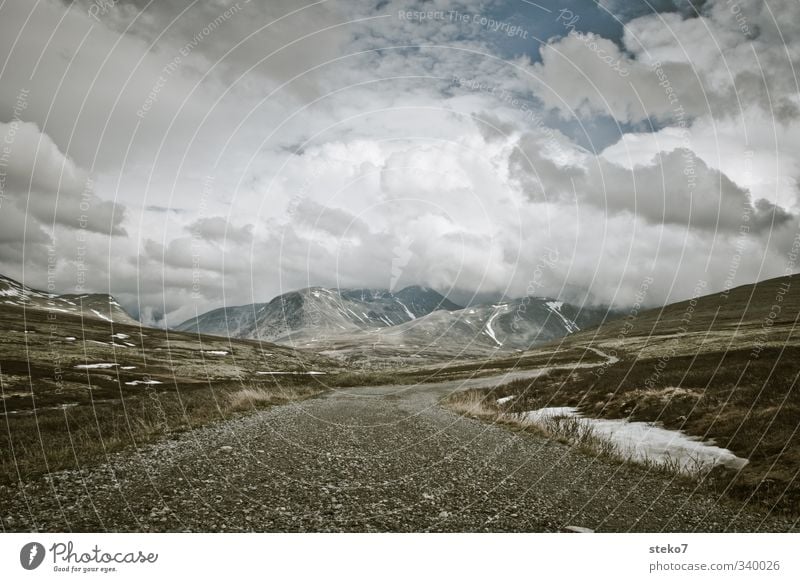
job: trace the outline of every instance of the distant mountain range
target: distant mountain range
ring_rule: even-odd
[[[314,338],[327,338],[395,326],[412,321],[438,310],[453,311],[464,309],[447,299],[433,289],[412,285],[396,293],[377,289],[336,289],[313,287],[287,293],[274,298],[270,302],[215,309],[179,324],[176,330],[240,338],[258,339],[285,343],[300,342]]]
[[[394,293],[384,289],[338,289],[313,287],[280,295],[269,302],[215,309],[181,323],[175,330],[239,338],[256,339],[342,353],[388,350],[430,354],[439,350],[451,357],[462,355],[480,355],[499,350],[506,351],[522,350],[601,323],[609,311],[604,308],[582,308],[552,299],[528,297],[506,302],[466,307],[457,305],[436,291],[427,287],[411,286]]]
[[[279,295],[269,302],[214,309],[175,326],[173,330],[240,339],[254,339],[305,348],[352,361],[425,359],[434,360],[485,356],[492,353],[524,350],[601,323],[610,315],[606,308],[580,307],[554,299],[529,297],[504,302],[464,307],[452,302],[434,289],[420,286],[410,286],[396,292],[380,289],[340,289],[312,287]],[[57,295],[28,287],[10,278],[0,275],[0,305],[64,313],[129,325],[140,325],[111,295],[94,293]]]
[[[423,345],[428,343],[458,345],[471,349],[514,350],[524,350],[536,345],[550,341],[601,323],[607,315],[607,308],[585,308],[547,298],[527,297],[510,301],[470,307],[454,311],[435,311],[415,321],[378,331],[384,342],[394,339],[396,343]]]
[[[80,316],[91,319],[99,319],[111,322],[133,325],[141,324],[123,309],[113,296],[106,294],[91,293],[87,294],[69,294],[57,295],[34,289],[0,274],[0,305],[7,305],[34,310],[44,310],[56,313],[60,312]]]

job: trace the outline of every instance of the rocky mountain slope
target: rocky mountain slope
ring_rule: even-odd
[[[394,326],[414,320],[438,310],[457,310],[462,308],[430,288],[412,286],[393,294],[386,290],[364,289],[335,289],[313,287],[280,295],[269,302],[213,310],[181,323],[175,330],[240,338],[258,339],[286,343],[304,342]]]
[[[93,293],[89,294],[65,294],[61,295],[53,294],[31,288],[8,277],[0,275],[0,305],[8,305],[33,310],[42,310],[57,313],[66,313],[90,319],[101,319],[109,322],[139,325],[139,323],[123,309],[113,296],[106,294]]]
[[[460,345],[468,350],[472,348],[502,350],[524,350],[536,345],[547,342],[601,323],[608,312],[605,308],[584,308],[551,299],[528,297],[507,302],[471,307],[457,311],[432,313],[420,319],[382,330],[378,334],[386,341],[394,340],[398,343],[419,345],[444,343]]]
[[[380,362],[446,361],[463,357],[485,357],[497,352],[512,352],[527,349],[601,323],[609,311],[605,308],[580,307],[552,299],[528,297],[500,303],[460,307],[431,288],[412,286],[395,293],[378,289],[334,289],[314,287],[281,295],[266,303],[216,309],[180,324],[176,330],[238,338],[261,339],[319,351],[360,366]]]

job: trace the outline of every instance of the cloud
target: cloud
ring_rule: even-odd
[[[24,211],[29,218],[51,227],[55,224],[113,235],[126,235],[125,229],[121,226],[125,213],[124,206],[101,199],[92,191],[93,183],[87,172],[77,166],[71,159],[64,155],[46,133],[42,133],[34,123],[15,120],[9,123],[0,123],[0,135],[4,136],[4,195],[20,210]]]
[[[714,231],[736,231],[743,223],[745,213],[754,220],[758,231],[770,226],[764,218],[774,207],[764,200],[753,206],[748,193],[723,174],[709,167],[692,150],[676,149],[670,152],[659,152],[649,165],[637,165],[631,170],[600,160],[599,164],[592,164],[583,181],[578,184],[579,195],[584,199],[611,212],[625,211],[639,215],[654,224],[667,224],[685,225],[690,228]],[[779,224],[789,219],[790,215],[780,208],[775,208]]]
[[[530,65],[536,96],[540,98],[546,107],[559,111],[564,118],[590,118],[596,115],[607,115],[622,123],[639,122],[650,118],[667,121],[676,117],[676,107],[681,106],[686,115],[703,111],[705,104],[703,89],[698,83],[691,65],[687,63],[664,63],[659,67],[665,77],[659,78],[652,64],[642,59],[632,58],[612,41],[590,33],[578,33],[573,31],[566,36],[552,40],[541,48],[541,62]],[[678,92],[680,103],[671,102],[664,79]]]
[[[567,117],[606,114],[623,123],[654,119],[670,122],[683,114],[689,119],[706,115],[722,117],[739,115],[743,106],[757,105],[782,120],[796,119],[800,113],[796,97],[798,89],[793,56],[800,47],[796,22],[800,17],[800,7],[790,0],[766,3],[759,0],[742,0],[736,3],[714,0],[672,12],[646,13],[626,22],[622,46],[593,34],[572,31],[565,36],[553,39],[541,48],[542,61],[529,66],[536,79],[535,92],[547,107],[555,109]],[[622,6],[614,1],[609,7],[613,10]]]
[[[27,275],[43,277],[48,245],[56,243],[60,285],[75,287],[81,232],[92,286],[113,292],[149,322],[177,321],[221,304],[264,301],[281,292],[309,285],[377,286],[420,283],[462,294],[521,296],[534,288],[536,294],[622,305],[633,300],[643,278],[655,274],[665,282],[647,298],[651,304],[690,296],[698,278],[708,278],[711,290],[726,285],[731,263],[740,264],[734,278],[741,283],[782,273],[797,223],[800,131],[796,80],[800,15],[796,2],[740,0],[736,15],[725,0],[696,3],[699,14],[684,1],[651,3],[659,13],[610,0],[603,4],[625,20],[624,35],[605,39],[599,31],[577,34],[543,13],[541,30],[557,32],[539,47],[532,38],[520,56],[510,49],[507,36],[473,22],[400,19],[400,10],[449,10],[503,20],[507,5],[490,1],[345,3],[242,2],[234,13],[227,2],[117,2],[96,10],[91,0],[39,3],[8,0],[0,11],[0,55],[9,59],[0,84],[0,120],[12,120],[21,87],[29,87],[0,207],[0,270],[21,273],[24,252]],[[542,258],[553,250],[559,259],[542,270]],[[740,225],[749,225],[743,245]],[[11,46],[24,22],[18,45]]]
[[[232,225],[223,217],[207,217],[196,220],[185,228],[195,236],[205,240],[220,243],[246,244],[252,241],[253,235],[253,225],[244,225],[239,227]]]

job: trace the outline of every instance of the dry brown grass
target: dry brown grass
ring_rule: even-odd
[[[313,397],[325,389],[314,381],[302,384],[293,378],[284,384],[268,381],[243,386],[229,382],[200,388],[196,385],[174,388],[148,389],[138,396],[127,397],[123,400],[98,402],[54,410],[43,409],[34,414],[11,414],[0,417],[0,483],[9,484],[58,470],[83,468],[105,460],[109,454],[172,436],[181,432],[270,406]]]
[[[459,409],[458,398],[467,398],[469,410],[496,407],[495,420],[501,422],[522,412],[548,407],[565,406],[577,407],[587,416],[662,423],[666,428],[682,431],[705,440],[711,440],[750,462],[738,472],[717,468],[712,471],[713,484],[722,492],[760,504],[766,509],[796,515],[800,510],[800,388],[796,385],[800,372],[800,347],[786,346],[781,348],[766,348],[754,359],[746,349],[673,357],[663,369],[657,368],[658,359],[625,357],[615,364],[600,369],[556,370],[535,379],[515,381],[493,389],[455,395],[446,401],[449,406]],[[576,441],[559,435],[561,431],[546,427],[540,432],[567,441]],[[501,405],[495,404],[496,399],[512,395],[516,397]]]
[[[279,389],[254,386],[245,387],[230,393],[227,397],[227,410],[231,412],[239,412],[248,411],[271,405],[284,404],[288,402],[309,398],[319,394],[323,391],[320,385],[302,385],[296,386],[283,387]]]
[[[452,410],[461,415],[477,418],[494,420],[496,421],[500,419],[501,412],[496,406],[492,406],[486,397],[484,392],[477,390],[468,390],[455,393],[445,399],[447,406]]]
[[[506,426],[512,429],[528,432],[572,446],[589,456],[602,458],[611,462],[636,464],[645,468],[650,472],[662,473],[672,478],[704,479],[709,475],[710,467],[699,462],[685,463],[675,458],[658,459],[642,458],[634,458],[620,449],[617,445],[595,431],[591,425],[574,416],[562,415],[546,416],[535,421],[523,417],[521,413],[509,412],[507,406],[495,404],[497,395],[493,390],[479,389],[472,389],[451,394],[442,401],[445,406],[459,414]]]

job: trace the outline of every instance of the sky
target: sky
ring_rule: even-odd
[[[399,288],[416,284],[433,287],[461,303],[531,294],[623,309],[639,301],[651,306],[794,272],[800,232],[797,182],[800,164],[800,4],[794,0],[641,0],[372,1],[6,0],[0,6],[0,273],[56,292],[109,292],[147,325],[173,325],[212,308],[266,301],[281,293],[309,286]]]

